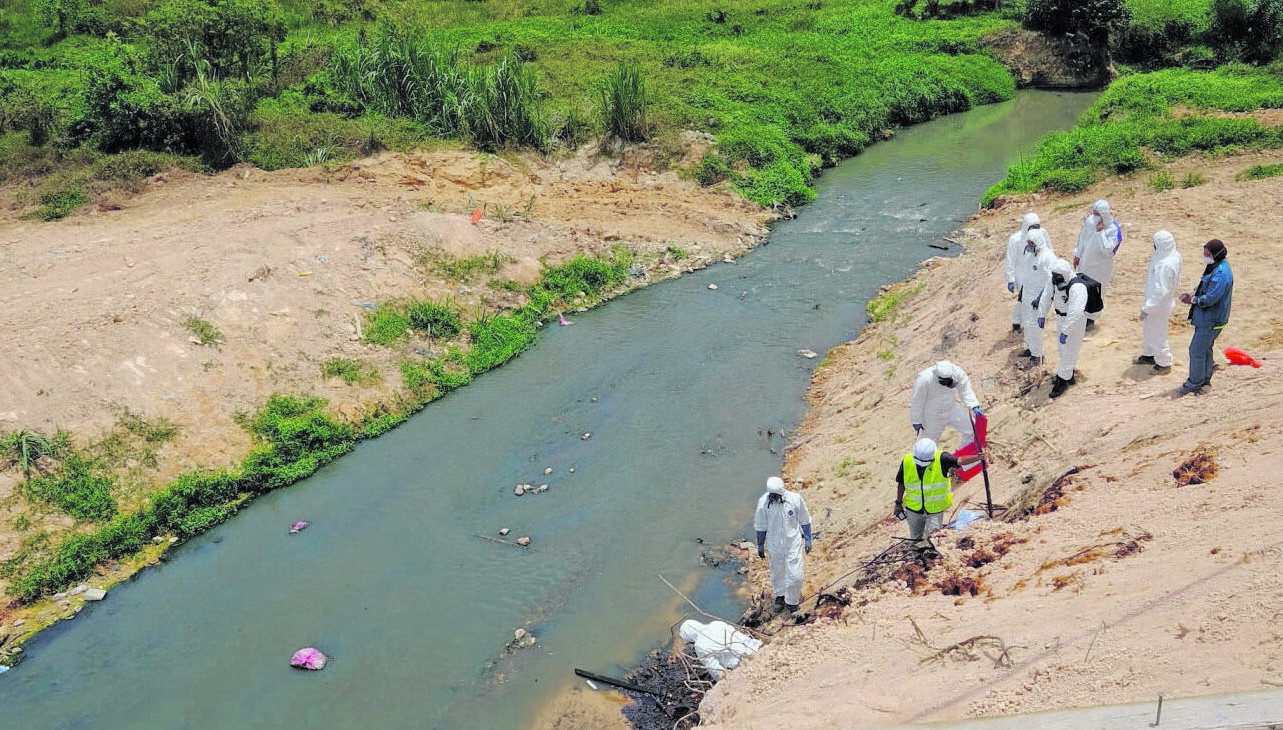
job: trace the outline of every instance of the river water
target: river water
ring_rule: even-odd
[[[574,326],[545,328],[537,347],[300,483],[259,499],[232,521],[181,547],[165,562],[27,645],[28,660],[0,678],[0,718],[14,728],[521,728],[543,703],[574,682],[573,667],[616,676],[666,638],[685,607],[661,574],[707,610],[733,619],[740,614],[733,571],[701,566],[700,548],[750,537],[753,506],[768,476],[779,472],[788,435],[805,413],[804,390],[818,361],[798,356],[800,348],[820,353],[855,336],[865,323],[864,304],[883,284],[902,279],[969,215],[988,186],[1047,131],[1069,127],[1095,95],[1025,91],[1014,100],[911,128],[825,173],[816,202],[774,229],[767,244],[739,259],[636,292],[573,318]],[[293,650],[317,645],[333,657],[323,673],[296,672],[286,664]],[[484,540],[503,526],[534,539],[529,551]],[[502,649],[518,626],[534,631],[538,645],[510,654]],[[516,497],[517,483],[549,484],[547,493]],[[299,535],[285,533],[298,518],[313,524]]]

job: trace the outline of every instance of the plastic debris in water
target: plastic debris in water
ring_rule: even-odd
[[[290,660],[291,666],[303,669],[314,670],[322,670],[326,665],[328,658],[323,652],[313,647],[308,647],[297,650],[292,656]]]
[[[565,320],[564,315],[558,314],[558,323],[562,326],[566,326],[574,324],[573,321]]]
[[[308,527],[310,523],[306,521],[300,520],[291,526],[289,530],[289,534],[294,534],[299,532]]]

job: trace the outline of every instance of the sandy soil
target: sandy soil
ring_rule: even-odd
[[[929,262],[907,285],[922,287],[892,321],[869,327],[857,341],[832,350],[808,392],[812,408],[787,459],[786,475],[800,481],[822,537],[810,559],[804,595],[848,589],[852,604],[804,626],[770,626],[775,641],[714,687],[701,706],[705,726],[717,728],[867,726],[1017,713],[1224,692],[1268,689],[1283,680],[1283,574],[1272,485],[1283,427],[1283,382],[1276,374],[1283,357],[1283,320],[1274,307],[1283,286],[1275,265],[1283,254],[1283,179],[1236,183],[1234,174],[1253,164],[1283,162],[1283,151],[1218,159],[1181,160],[1172,170],[1177,180],[1193,169],[1209,178],[1201,187],[1154,193],[1147,176],[1109,180],[1078,196],[1029,198],[974,217],[962,231],[969,251],[958,259]],[[1039,514],[1009,522],[983,522],[939,537],[943,558],[924,575],[899,565],[862,567],[908,529],[891,518],[896,466],[913,441],[907,409],[914,375],[938,359],[950,359],[966,368],[991,419],[991,487],[997,504],[1044,504]],[[1006,238],[1026,210],[1039,212],[1058,252],[1069,255],[1090,203],[1107,197],[1127,233],[1101,324],[1082,347],[1076,386],[1054,402],[1047,397],[1058,356],[1052,334],[1043,368],[1020,371],[1001,264]],[[1169,331],[1177,365],[1165,376],[1131,363],[1140,348],[1139,309],[1154,230],[1172,230],[1184,259],[1182,284],[1192,291],[1202,270],[1200,246],[1213,236],[1227,242],[1237,284],[1232,319],[1216,346],[1246,348],[1264,367],[1221,366],[1203,395],[1181,397],[1176,393],[1187,372],[1190,329],[1179,304]],[[1218,469],[1208,483],[1180,486],[1173,471],[1204,448]],[[983,482],[978,476],[955,492],[973,510],[984,501]],[[762,586],[765,568],[756,561],[753,577]],[[957,436],[946,431],[945,446],[957,446]]]
[[[398,297],[447,297],[472,313],[515,305],[517,296],[486,281],[534,282],[544,261],[556,264],[582,253],[606,253],[619,244],[639,252],[649,271],[635,284],[669,277],[748,250],[762,240],[772,215],[722,189],[704,189],[672,172],[656,172],[652,151],[642,147],[608,158],[586,150],[569,159],[498,158],[458,150],[382,155],[339,168],[268,172],[241,166],[211,178],[170,172],[155,177],[141,196],[105,203],[57,223],[18,220],[14,205],[0,215],[0,431],[69,429],[83,446],[109,435],[126,412],[151,420],[166,418],[180,428],[179,438],[159,451],[154,469],[132,462],[118,496],[125,508],[138,503],[177,472],[239,463],[250,445],[247,433],[232,421],[237,411],[252,411],[274,391],[323,395],[336,413],[353,419],[374,403],[390,401],[401,387],[398,365],[411,351],[432,347],[426,340],[391,349],[364,345],[355,335],[362,305]],[[12,468],[0,472],[0,561],[13,555],[24,535],[72,527],[70,520],[27,503],[15,488],[20,475]],[[497,274],[465,282],[445,281],[432,262],[455,260],[496,252],[509,260]],[[321,378],[320,364],[333,356],[365,360],[377,366],[383,381],[364,388]],[[191,315],[210,322],[222,334],[222,344],[202,347],[183,326]],[[36,609],[0,608],[0,629]],[[473,226],[470,213],[485,205],[486,216]],[[19,515],[33,522],[25,531],[14,527]],[[0,192],[0,203],[13,203],[13,190]],[[692,137],[689,149],[698,154],[701,141]]]

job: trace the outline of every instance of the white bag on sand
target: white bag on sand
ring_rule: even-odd
[[[697,657],[715,680],[719,680],[725,670],[736,668],[741,658],[757,652],[762,647],[762,642],[737,630],[734,626],[722,621],[713,621],[706,624],[693,620],[687,620],[680,625],[679,633],[682,638],[693,645]]]

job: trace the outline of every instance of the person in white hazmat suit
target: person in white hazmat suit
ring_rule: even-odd
[[[1154,372],[1165,373],[1170,371],[1174,358],[1167,339],[1170,315],[1173,311],[1177,290],[1180,286],[1180,276],[1182,259],[1172,234],[1164,229],[1153,234],[1154,249],[1148,271],[1145,289],[1145,296],[1140,313],[1143,337],[1141,355],[1134,360],[1135,364],[1152,364]]]
[[[692,619],[684,621],[680,626],[679,631],[681,638],[691,644],[697,658],[715,681],[720,679],[725,671],[736,668],[743,657],[756,653],[762,647],[762,642],[738,630],[732,625],[720,620],[712,621],[706,624]]]
[[[1053,399],[1059,397],[1074,381],[1074,372],[1086,329],[1088,292],[1086,285],[1076,278],[1069,262],[1064,259],[1057,259],[1053,265],[1051,277],[1054,288],[1053,306],[1057,316],[1058,348],[1059,359],[1056,374],[1049,397]]]
[[[1025,348],[1019,355],[1030,359],[1029,366],[1040,365],[1045,353],[1043,330],[1046,315],[1050,308],[1051,298],[1051,268],[1056,258],[1047,232],[1039,228],[1028,231],[1025,247],[1017,274],[1018,296],[1023,306],[1023,331]]]
[[[1121,229],[1113,218],[1109,203],[1104,200],[1098,200],[1093,205],[1092,212],[1085,217],[1074,253],[1072,265],[1077,272],[1088,276],[1101,283],[1101,298],[1107,296],[1109,283],[1112,277],[1115,256],[1121,244],[1122,236]],[[1089,313],[1087,327],[1088,331],[1094,326],[1099,313]]]
[[[776,609],[797,612],[800,607],[804,565],[804,553],[809,553],[812,547],[811,518],[807,505],[800,494],[787,490],[781,478],[773,476],[767,480],[767,492],[762,495],[757,504],[754,521],[758,556],[765,559],[764,548],[769,550],[770,575]]]
[[[1014,294],[1017,290],[1017,272],[1026,243],[1028,230],[1041,228],[1039,216],[1035,213],[1029,212],[1022,217],[1021,231],[1009,235],[1004,265],[1008,291]],[[1012,331],[1021,332],[1023,321],[1023,305],[1018,296],[1013,306],[1012,321]]]
[[[968,376],[963,369],[947,360],[943,360],[921,371],[916,378],[911,397],[910,422],[917,435],[939,443],[946,426],[951,425],[962,435],[961,446],[974,441],[974,428],[967,412],[968,408],[978,417],[983,415]]]

